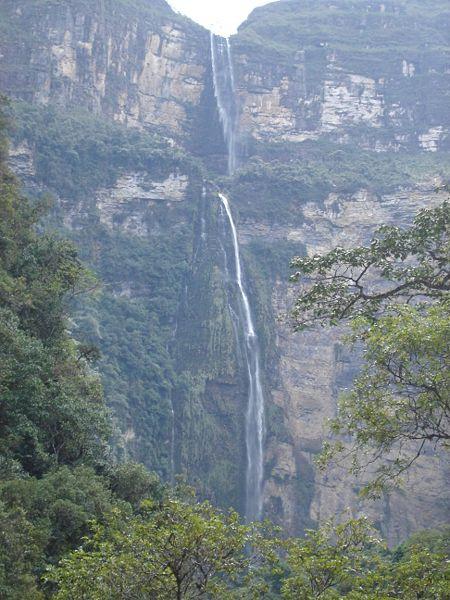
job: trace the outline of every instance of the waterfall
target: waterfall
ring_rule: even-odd
[[[236,130],[237,126],[237,110],[235,90],[234,70],[233,69],[230,44],[228,39],[222,38],[211,33],[211,54],[214,89],[219,115],[228,152],[228,174],[232,175],[236,168],[237,162]]]
[[[248,522],[260,519],[262,515],[263,457],[264,420],[264,398],[262,386],[258,340],[254,325],[250,304],[244,282],[238,237],[228,198],[222,193],[218,193],[228,223],[234,255],[230,258],[225,246],[225,261],[234,264],[233,277],[237,292],[239,326],[243,334],[242,354],[245,360],[248,377],[248,402],[246,416],[246,439],[247,461],[246,484],[246,518]],[[238,115],[236,101],[234,75],[229,41],[211,34],[211,51],[213,78],[216,101],[228,152],[228,174],[233,175],[237,165],[237,119]],[[237,317],[235,312],[232,316]]]
[[[247,471],[246,476],[246,519],[251,521],[260,519],[262,514],[263,453],[264,421],[264,398],[262,388],[258,342],[254,326],[250,305],[243,281],[239,246],[237,234],[228,199],[224,194],[219,193],[219,197],[224,208],[230,228],[233,247],[235,271],[235,281],[238,291],[238,299],[240,307],[240,324],[244,334],[245,342],[244,354],[248,375],[249,388],[246,421]]]
[[[175,484],[175,440],[176,434],[175,429],[176,425],[175,420],[175,413],[174,406],[172,400],[171,407],[171,424],[170,447],[170,483],[173,487]]]

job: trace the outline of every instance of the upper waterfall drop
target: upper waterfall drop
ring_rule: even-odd
[[[246,484],[246,509],[245,514],[247,522],[261,520],[263,505],[263,485],[264,453],[263,448],[265,425],[265,409],[260,366],[259,346],[248,295],[245,288],[238,236],[228,198],[224,194],[218,193],[229,227],[234,256],[229,255],[224,244],[225,260],[233,269],[233,278],[237,289],[238,317],[240,328],[243,334],[242,353],[247,368],[248,382],[248,402],[246,416],[246,439],[247,461]],[[229,40],[211,34],[211,56],[215,96],[228,154],[228,174],[232,175],[236,170],[238,159],[237,144],[238,115],[235,88],[235,83],[231,51]]]
[[[237,152],[237,120],[238,114],[236,101],[234,72],[232,60],[230,43],[228,39],[217,36],[211,32],[211,55],[214,90],[217,106],[225,140],[227,146],[228,162],[228,174],[232,175],[236,169],[238,161]]]

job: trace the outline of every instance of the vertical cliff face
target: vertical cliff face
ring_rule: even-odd
[[[267,423],[265,450],[264,511],[294,533],[346,507],[370,513],[393,543],[417,528],[434,525],[445,518],[445,467],[437,455],[418,465],[406,491],[366,506],[357,498],[357,484],[341,472],[317,473],[313,461],[327,435],[326,419],[334,414],[339,391],[350,385],[359,363],[343,346],[339,330],[293,334],[283,317],[288,311],[294,291],[287,282],[292,255],[327,251],[335,245],[361,244],[382,221],[406,225],[418,209],[440,201],[434,185],[449,176],[449,101],[450,85],[449,14],[444,0],[430,0],[425,11],[420,2],[396,0],[377,2],[286,0],[256,10],[231,41],[238,109],[240,169],[226,180],[227,150],[214,97],[209,33],[173,12],[163,0],[32,0],[5,0],[0,8],[0,88],[15,100],[16,125],[11,161],[32,194],[47,189],[58,199],[54,221],[69,232],[105,285],[99,296],[78,306],[73,325],[75,334],[100,346],[104,356],[101,364],[107,399],[117,418],[116,454],[138,458],[168,479],[183,471],[203,495],[220,504],[244,509],[246,460],[245,429],[248,383],[224,250],[225,226],[216,193],[218,183],[228,191],[242,249],[243,267],[260,344]]]
[[[286,283],[287,275],[282,262],[290,250],[291,255],[323,253],[338,245],[346,247],[367,242],[380,222],[406,226],[418,210],[444,200],[445,194],[435,194],[435,188],[448,174],[449,125],[448,96],[450,88],[448,23],[450,14],[442,2],[431,2],[425,15],[419,2],[316,2],[289,0],[256,9],[232,40],[240,113],[241,144],[249,161],[233,181],[233,199],[240,215],[239,231],[246,247],[249,268],[260,261],[252,273],[259,314],[266,341],[266,375],[270,409],[266,454],[265,506],[268,513],[294,532],[351,507],[353,514],[367,513],[378,523],[391,543],[398,542],[414,530],[444,520],[449,498],[444,491],[450,474],[441,456],[427,456],[411,473],[403,491],[375,503],[366,503],[357,498],[360,485],[342,470],[330,470],[324,476],[314,467],[314,459],[328,434],[326,421],[335,415],[338,393],[351,386],[360,361],[343,346],[341,330],[293,333],[284,318],[289,312],[295,291]],[[270,269],[260,262],[269,261]]]
[[[81,107],[132,126],[158,128],[171,136],[182,137],[190,130],[189,123],[202,95],[209,58],[207,53],[208,35],[202,28],[176,15],[166,2],[133,2],[105,0],[87,3],[82,0],[71,2],[19,2],[6,0],[2,5],[3,33],[0,48],[2,63],[0,86],[5,93],[29,102],[44,104],[52,103],[65,108]]]
[[[235,43],[236,47],[242,111],[242,127],[247,134],[261,140],[268,140],[275,135],[280,140],[299,142],[328,136],[340,141],[351,141],[377,150],[421,148],[430,151],[448,147],[450,122],[448,108],[449,64],[448,33],[450,15],[443,2],[438,0],[427,3],[426,11],[419,1],[355,2],[342,0],[338,2],[286,0],[257,9],[241,27]]]
[[[350,387],[359,365],[359,358],[343,345],[343,332],[337,328],[330,330],[318,329],[294,334],[285,318],[292,304],[294,289],[276,274],[266,285],[271,291],[269,302],[275,316],[282,317],[276,323],[271,339],[277,353],[267,366],[270,376],[270,402],[281,411],[281,426],[269,426],[266,454],[266,475],[265,494],[266,510],[291,530],[298,531],[317,522],[350,509],[354,515],[367,514],[380,525],[384,535],[392,544],[397,543],[419,528],[429,527],[438,522],[445,522],[448,503],[446,488],[450,473],[444,456],[425,456],[409,474],[403,492],[392,494],[375,503],[361,500],[357,495],[362,483],[348,475],[343,468],[332,467],[323,474],[314,467],[314,459],[321,450],[323,440],[328,438],[327,420],[334,417],[339,392]],[[294,226],[245,219],[241,224],[242,239],[249,249],[256,244],[263,244],[267,252],[288,243],[309,254],[325,252],[337,246],[346,247],[367,243],[377,223],[388,223],[406,227],[417,210],[445,200],[446,193],[435,194],[436,180],[430,180],[412,189],[381,195],[363,189],[351,194],[330,194],[321,206],[314,202],[307,202],[302,206],[303,222]]]

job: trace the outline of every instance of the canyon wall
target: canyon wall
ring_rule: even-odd
[[[326,419],[334,415],[339,392],[350,385],[359,361],[345,349],[338,330],[293,334],[285,317],[295,291],[288,283],[290,257],[326,251],[336,245],[363,244],[380,223],[408,224],[417,210],[442,200],[433,188],[449,176],[450,81],[449,12],[443,1],[433,0],[425,11],[419,2],[283,1],[256,10],[231,40],[240,117],[240,168],[233,178],[225,178],[226,153],[213,92],[208,32],[175,13],[161,0],[4,1],[0,9],[0,89],[14,99],[15,128],[10,162],[30,193],[50,192],[57,200],[50,226],[62,227],[105,283],[100,293],[77,304],[73,324],[74,335],[100,346],[106,395],[119,427],[114,441],[116,455],[141,460],[168,480],[183,472],[205,498],[243,509],[245,477],[245,442],[246,378],[224,260],[223,220],[215,192],[218,185],[229,192],[243,250],[246,279],[261,341],[267,420],[265,483],[265,513],[295,533],[348,507],[355,513],[367,512],[394,544],[416,529],[442,523],[448,509],[448,470],[440,456],[431,456],[417,466],[404,490],[369,505],[357,498],[358,485],[342,471],[317,472],[313,460],[327,434]]]
[[[276,429],[269,425],[266,459],[266,476],[265,497],[268,514],[277,515],[279,522],[295,531],[350,509],[353,515],[367,514],[379,524],[385,537],[394,544],[418,529],[446,522],[449,497],[447,492],[449,473],[447,456],[428,452],[410,471],[401,492],[387,494],[377,502],[358,500],[357,493],[362,481],[353,479],[342,467],[332,467],[322,473],[313,465],[324,440],[328,438],[327,421],[335,416],[337,398],[341,391],[349,388],[358,370],[359,359],[343,343],[343,331],[338,328],[329,330],[319,328],[300,333],[293,333],[288,318],[295,288],[280,277],[274,276],[268,287],[272,289],[270,303],[276,323],[272,338],[278,356],[272,364],[269,401],[281,412],[281,422]],[[350,247],[366,243],[370,238],[376,223],[387,223],[406,227],[411,221],[411,216],[423,208],[444,201],[448,193],[435,191],[437,180],[428,180],[414,187],[384,195],[378,195],[362,189],[352,194],[329,194],[321,207],[310,201],[302,206],[304,221],[300,226],[290,227],[248,219],[242,221],[240,229],[243,243],[250,248],[254,243],[264,244],[267,249],[291,242],[310,255],[328,251],[337,246]]]
[[[0,86],[3,91],[16,98],[39,104],[52,104],[66,108],[81,107],[132,126],[158,129],[171,136],[182,137],[188,133],[195,108],[199,105],[204,87],[205,73],[210,62],[206,50],[208,38],[207,32],[192,22],[178,17],[163,0],[148,2],[112,2],[108,0],[89,3],[78,0],[74,2],[19,2],[6,0],[0,9],[3,22],[3,33],[0,49],[2,60]]]
[[[325,135],[341,142],[349,141],[380,151],[419,148],[430,151],[449,147],[450,120],[447,95],[450,76],[449,36],[448,31],[450,16],[442,2],[433,0],[424,8],[417,2],[354,2],[343,0],[338,2],[285,0],[256,9],[241,27],[235,45],[242,114],[242,128],[247,134],[260,140],[269,140],[275,136],[280,140],[296,142],[319,139]]]

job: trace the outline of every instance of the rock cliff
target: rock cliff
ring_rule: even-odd
[[[348,140],[378,150],[420,147],[429,151],[448,147],[450,121],[447,96],[449,81],[448,27],[450,16],[443,3],[438,0],[428,3],[426,12],[419,2],[372,2],[287,0],[257,9],[241,27],[235,43],[237,70],[239,74],[243,132],[258,139],[267,139],[275,135],[280,139],[299,142],[327,135],[342,141]]]
[[[425,11],[420,2],[327,0],[286,0],[255,10],[231,42],[239,110],[240,168],[233,178],[224,178],[226,152],[213,91],[208,31],[175,14],[163,0],[32,0],[5,0],[0,8],[0,88],[16,101],[11,163],[31,194],[49,190],[57,199],[53,224],[66,229],[106,285],[95,298],[78,304],[73,324],[75,336],[97,343],[104,355],[101,365],[107,398],[117,418],[116,454],[137,458],[169,479],[183,471],[203,495],[223,505],[243,508],[245,477],[245,441],[246,379],[224,254],[224,223],[214,191],[218,184],[229,191],[243,249],[245,274],[261,343],[267,418],[264,497],[266,514],[296,532],[348,507],[355,513],[368,512],[393,544],[417,528],[435,525],[446,518],[448,470],[439,456],[429,457],[411,475],[406,490],[366,505],[357,498],[357,484],[341,472],[317,473],[313,461],[327,435],[325,420],[334,414],[338,393],[350,385],[359,363],[342,345],[339,331],[292,334],[285,319],[294,291],[287,282],[289,259],[296,254],[322,252],[335,246],[363,243],[380,222],[407,224],[418,209],[441,200],[434,187],[449,175],[450,82],[449,13],[444,0],[432,0]]]
[[[343,469],[335,467],[322,474],[314,468],[314,459],[328,435],[325,421],[335,416],[335,405],[339,392],[349,387],[358,367],[358,357],[349,353],[342,341],[342,331],[320,329],[293,334],[286,319],[293,297],[293,288],[276,276],[272,282],[271,304],[274,314],[279,316],[273,337],[278,356],[272,375],[270,401],[282,411],[282,432],[269,430],[266,458],[267,472],[265,495],[268,512],[277,515],[281,523],[297,530],[350,509],[353,515],[367,514],[379,523],[386,538],[392,543],[397,543],[419,528],[429,527],[438,522],[445,522],[449,498],[446,490],[450,473],[445,456],[425,456],[411,472],[402,492],[387,496],[377,503],[357,499],[358,484]],[[308,202],[303,206],[304,222],[300,227],[288,227],[246,220],[241,223],[242,241],[250,246],[257,240],[267,245],[294,242],[310,254],[325,252],[337,246],[348,247],[368,242],[377,222],[407,226],[412,215],[422,208],[444,200],[447,194],[434,192],[437,182],[432,180],[408,189],[385,195],[377,195],[363,189],[351,194],[330,194],[321,206]]]
[[[207,32],[186,19],[179,18],[164,0],[131,2],[104,0],[91,3],[78,0],[71,2],[19,2],[6,0],[2,5],[3,33],[0,49],[3,67],[1,71],[0,86],[6,93],[29,102],[44,104],[51,103],[67,108],[80,106],[131,126],[157,128],[172,136],[181,137],[190,129],[189,123],[202,95],[208,58],[205,48],[208,38]]]

